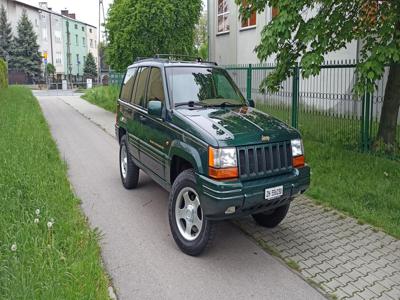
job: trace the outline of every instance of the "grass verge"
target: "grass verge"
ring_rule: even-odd
[[[311,186],[306,194],[321,204],[326,204],[359,219],[360,223],[369,223],[400,239],[400,162],[369,154],[352,151],[337,147],[333,147],[326,143],[313,142],[306,139],[305,143],[306,159],[311,167],[312,173]]]
[[[116,84],[111,86],[102,86],[96,87],[92,89],[86,90],[85,94],[81,97],[91,103],[101,107],[111,112],[116,112],[116,106],[120,88]]]
[[[108,280],[102,266],[98,242],[99,234],[89,229],[87,223],[80,210],[79,201],[72,192],[66,174],[66,166],[60,158],[55,144],[52,139],[47,125],[37,102],[29,90],[21,87],[12,87],[0,90],[0,154],[0,286],[1,296],[5,299],[108,299]]]

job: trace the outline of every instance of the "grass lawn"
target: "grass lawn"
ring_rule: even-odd
[[[311,187],[306,194],[318,203],[330,206],[359,219],[361,223],[366,222],[382,229],[393,236],[400,238],[400,161],[355,151],[359,146],[359,121],[350,119],[335,119],[324,116],[300,113],[300,129],[305,140],[306,158],[312,169],[312,178]],[[90,92],[98,96],[89,101],[102,107],[111,107],[110,111],[115,112],[115,102],[118,96],[118,89],[104,87],[94,89]],[[287,122],[289,118],[289,112],[284,109],[274,109],[261,105],[257,107]],[[90,94],[86,94],[85,99],[89,98]]]
[[[111,112],[116,112],[116,105],[119,94],[120,88],[119,86],[114,85],[112,86],[102,86],[96,87],[92,89],[86,90],[84,95],[81,97],[84,99]]]
[[[67,169],[65,163],[61,160],[37,101],[29,90],[21,87],[12,87],[0,91],[0,233],[0,298],[9,299],[108,299],[108,279],[102,267],[98,242],[99,234],[89,229],[88,225],[80,210],[79,201],[72,192],[66,174]]]

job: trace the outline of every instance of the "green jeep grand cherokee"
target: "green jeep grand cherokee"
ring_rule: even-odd
[[[273,117],[254,108],[254,102],[246,100],[226,71],[213,63],[187,62],[156,58],[137,61],[127,69],[118,102],[116,121],[116,135],[120,144],[120,171],[122,182],[126,189],[137,188],[140,168],[170,193],[169,204],[169,223],[174,240],[182,251],[190,255],[199,255],[210,243],[214,235],[215,221],[251,214],[257,223],[266,227],[275,227],[283,220],[288,211],[291,200],[308,188],[310,181],[310,170],[304,161],[302,141],[299,132]]]

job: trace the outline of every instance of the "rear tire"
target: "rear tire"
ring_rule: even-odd
[[[277,208],[271,212],[266,212],[254,214],[252,215],[256,223],[261,226],[269,228],[273,228],[279,225],[286,216],[290,206],[290,203],[283,206],[281,206]]]
[[[185,253],[192,256],[199,256],[211,243],[215,234],[215,223],[207,219],[207,218],[203,213],[201,206],[201,200],[197,191],[195,174],[193,169],[189,169],[180,173],[174,182],[171,190],[169,202],[169,220],[171,232],[176,243],[181,250]]]
[[[129,153],[128,147],[128,143],[125,134],[121,139],[120,145],[119,160],[121,180],[124,187],[129,190],[137,187],[139,178],[139,168],[135,164],[132,159]]]

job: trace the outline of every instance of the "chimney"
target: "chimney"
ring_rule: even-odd
[[[46,2],[39,2],[39,7],[43,9],[48,9],[48,3]]]
[[[69,11],[67,10],[61,10],[61,14],[64,16],[68,17],[69,15]]]
[[[76,14],[74,13],[70,13],[68,16],[73,19],[76,19]]]

